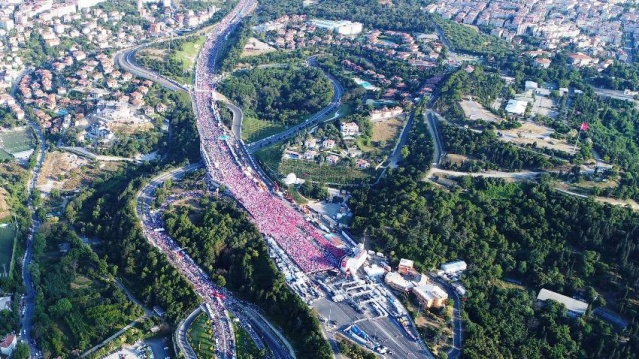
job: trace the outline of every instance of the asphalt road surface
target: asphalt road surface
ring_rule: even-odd
[[[425,116],[424,120],[426,121],[430,134],[434,141],[433,165],[437,166],[441,163],[444,153],[443,143],[443,139],[439,131],[438,125],[437,115],[433,110],[427,109],[424,116]]]
[[[41,354],[37,347],[36,342],[31,338],[32,324],[32,319],[35,308],[35,288],[32,279],[29,267],[33,257],[33,238],[40,225],[33,203],[32,195],[37,183],[46,155],[46,144],[39,124],[31,118],[27,118],[28,125],[32,128],[38,140],[37,156],[36,165],[32,171],[28,186],[28,207],[32,214],[32,226],[29,232],[25,254],[22,261],[22,278],[26,289],[24,312],[20,321],[20,332],[19,339],[25,341],[29,345],[32,357]]]
[[[432,354],[425,348],[421,347],[419,343],[412,340],[407,337],[403,328],[392,317],[377,318],[371,319],[363,317],[353,309],[345,302],[336,303],[326,298],[320,298],[314,302],[313,306],[315,310],[328,320],[334,323],[333,325],[328,325],[327,331],[331,337],[337,332],[341,332],[350,325],[355,324],[369,335],[378,337],[381,344],[386,346],[394,353],[393,355],[400,358],[433,358]]]

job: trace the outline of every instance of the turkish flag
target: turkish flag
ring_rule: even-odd
[[[580,130],[583,131],[587,131],[588,129],[589,128],[587,123],[586,122],[582,122],[581,127],[580,125]]]

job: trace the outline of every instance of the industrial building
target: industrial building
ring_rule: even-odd
[[[466,262],[462,260],[457,260],[459,261],[455,261],[447,263],[441,265],[441,269],[445,274],[450,275],[463,271],[467,269],[467,264]]]
[[[584,314],[588,308],[588,303],[583,302],[573,298],[542,288],[538,294],[537,299],[544,302],[548,300],[552,300],[562,304],[566,307],[571,315],[576,316],[580,316]]]
[[[412,282],[405,279],[402,275],[397,272],[390,272],[386,274],[384,279],[386,284],[392,288],[396,290],[404,293],[408,293],[415,286]]]
[[[522,116],[524,115],[528,104],[528,102],[520,100],[512,99],[508,101],[508,102],[505,109],[509,114],[512,114]]]

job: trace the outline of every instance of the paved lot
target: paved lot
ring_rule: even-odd
[[[480,104],[474,101],[465,100],[460,102],[460,104],[467,118],[471,120],[482,120],[490,122],[495,122],[499,121],[499,118],[487,110]]]
[[[155,359],[164,359],[170,357],[169,350],[163,349],[169,347],[169,341],[165,338],[158,338],[154,339],[150,339],[145,341],[146,344],[148,344],[152,351]]]

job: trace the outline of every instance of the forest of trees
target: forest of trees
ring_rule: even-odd
[[[465,177],[458,180],[463,191],[447,192],[421,180],[423,170],[428,168],[433,149],[425,148],[420,168],[409,162],[391,173],[376,186],[354,190],[350,204],[354,214],[353,233],[369,236],[374,249],[390,253],[392,263],[403,257],[414,259],[419,270],[426,271],[438,267],[441,263],[460,258],[471,264],[462,280],[469,293],[462,310],[465,327],[463,354],[470,358],[496,357],[559,358],[581,357],[590,358],[636,358],[639,351],[639,326],[634,322],[639,314],[638,296],[634,286],[639,277],[639,215],[628,209],[606,205],[565,195],[553,190],[544,176],[539,183],[507,183],[502,180]],[[575,319],[567,316],[565,308],[551,303],[541,308],[534,305],[537,291],[543,287],[569,295],[579,294],[592,305],[585,317]],[[624,332],[591,314],[591,309],[601,306],[612,308],[633,324]],[[419,142],[408,143],[408,153],[418,153],[413,147]],[[507,285],[506,279],[522,282],[523,286]],[[415,131],[410,137],[428,137],[427,133]]]
[[[432,19],[442,30],[453,49],[452,50],[483,56],[492,57],[498,59],[507,57],[511,51],[512,45],[497,37],[485,34],[474,28],[448,20],[445,20],[436,14]]]
[[[312,67],[294,68],[259,68],[235,73],[220,84],[220,91],[245,111],[254,111],[259,119],[290,125],[298,123],[304,115],[315,113],[328,104],[333,96],[333,89],[331,83],[321,70]]]
[[[108,267],[106,262],[98,257],[95,252],[64,224],[59,223],[41,227],[41,232],[34,237],[34,259],[31,270],[37,294],[34,321],[33,335],[47,357],[56,357],[78,351],[83,352],[143,314],[142,310],[129,300],[116,284],[108,280]],[[51,258],[60,254],[59,245],[68,244],[70,249],[53,262]]]
[[[366,27],[384,30],[392,30],[424,33],[433,31],[433,25],[428,15],[421,10],[423,3],[417,0],[410,0],[394,1],[392,6],[374,1],[362,0],[325,0],[306,6],[295,0],[278,0],[265,2],[261,5],[257,15],[262,20],[272,20],[285,15],[302,14],[332,20],[342,20],[346,19],[363,23]],[[407,14],[419,14],[422,16],[407,16]]]
[[[469,156],[476,159],[493,163],[506,170],[519,171],[523,169],[536,170],[553,168],[553,167],[562,163],[559,159],[549,157],[531,150],[518,147],[510,143],[499,141],[496,134],[491,131],[484,131],[480,133],[475,132],[469,129],[464,129],[451,124],[441,123],[441,132],[447,152]]]
[[[162,254],[148,243],[139,225],[135,210],[135,198],[137,191],[151,174],[166,168],[158,165],[149,164],[137,167],[129,167],[117,172],[109,179],[96,182],[95,188],[85,190],[66,206],[65,215],[80,233],[96,237],[102,239],[102,247],[97,250],[112,267],[115,275],[120,276],[125,283],[136,283],[130,287],[136,296],[149,306],[159,305],[167,311],[167,317],[172,324],[196,306],[197,298],[191,287],[170,264]],[[164,159],[164,165],[178,165],[186,161],[195,162],[200,161],[199,148],[199,139],[188,95],[183,93],[171,93],[172,99],[176,103],[173,111],[167,115],[172,129],[172,140],[169,147],[169,152]]]
[[[322,336],[317,319],[303,301],[289,289],[284,278],[268,255],[266,244],[256,227],[250,222],[246,213],[239,209],[235,203],[228,199],[205,198],[199,203],[204,213],[196,213],[191,207],[177,207],[164,214],[167,231],[182,247],[189,248],[189,252],[195,261],[221,285],[226,286],[245,299],[258,305],[273,323],[283,329],[284,333],[291,341],[299,358],[331,358],[330,348]]]

